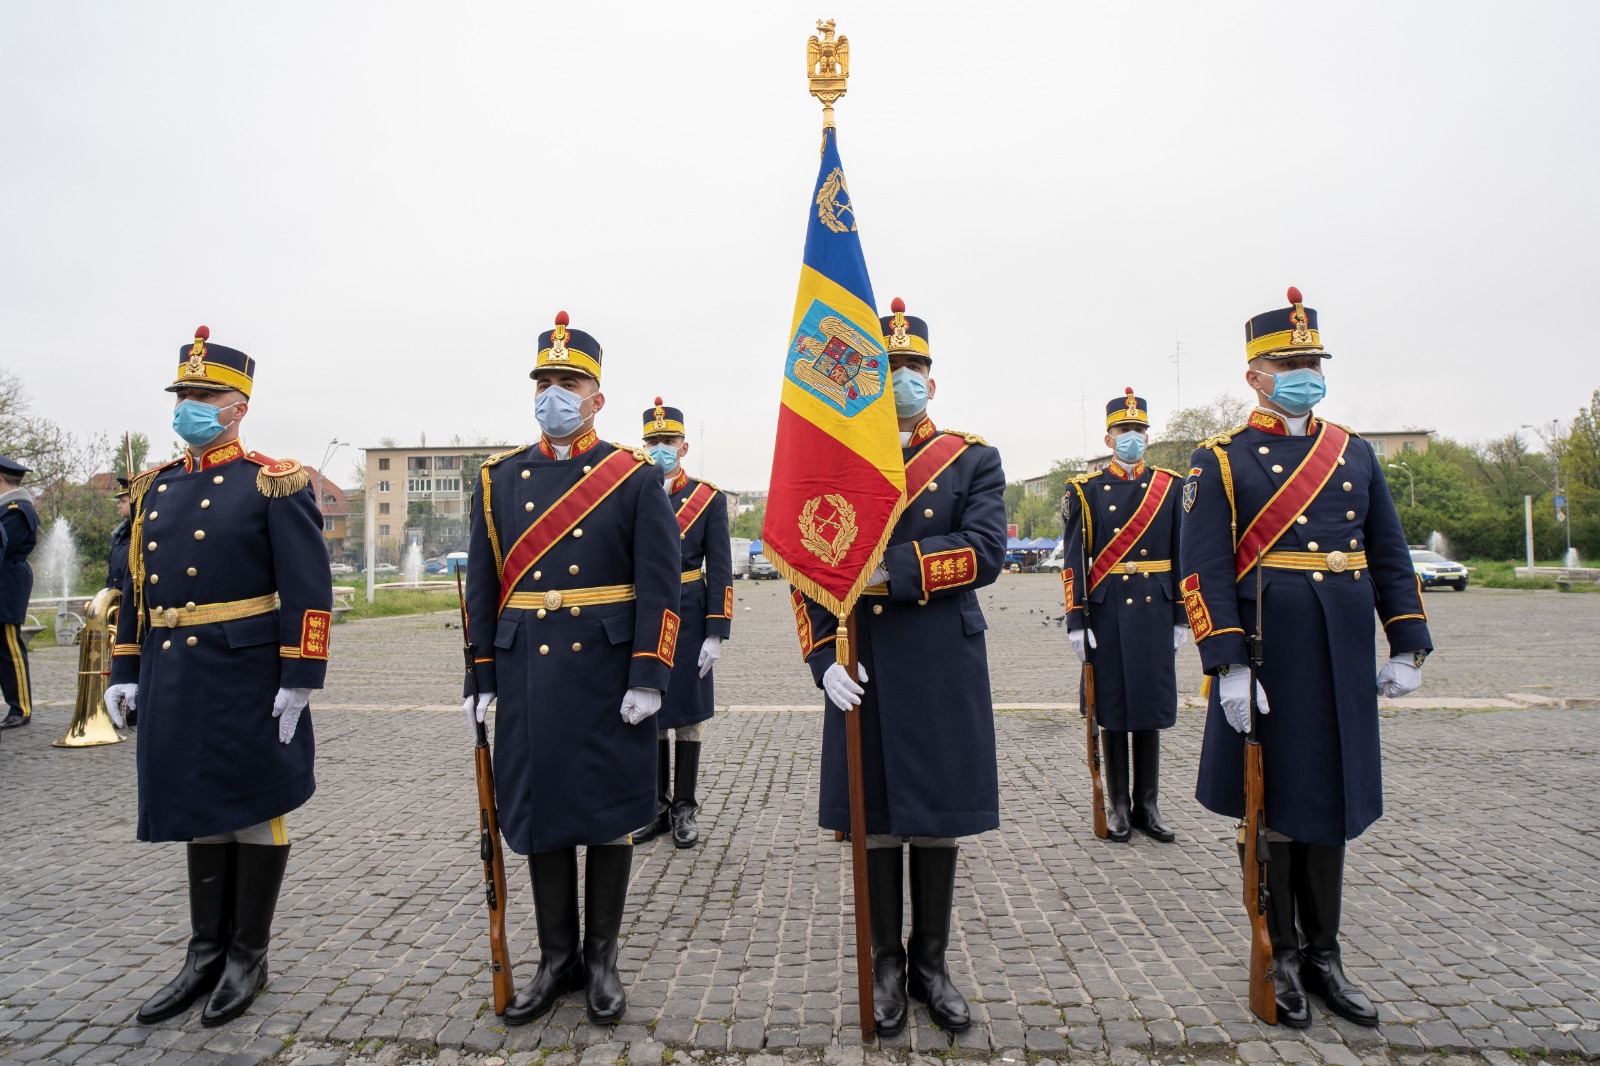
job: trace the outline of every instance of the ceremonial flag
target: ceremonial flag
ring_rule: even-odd
[[[904,506],[905,475],[887,357],[833,126],[824,127],[820,171],[808,213],[807,239],[787,353],[774,457],[763,531],[764,552],[786,579],[823,607],[840,616],[848,615],[881,557],[896,520]]]

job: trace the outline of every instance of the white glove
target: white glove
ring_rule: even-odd
[[[630,725],[636,725],[659,712],[662,700],[662,691],[651,688],[631,688],[626,691],[620,710],[623,720]]]
[[[308,688],[280,688],[274,700],[272,716],[278,719],[278,731],[280,742],[286,745],[292,741],[296,731],[299,717],[308,704],[312,689]]]
[[[1249,668],[1243,664],[1232,664],[1227,674],[1218,677],[1220,702],[1229,725],[1242,734],[1249,731]],[[1269,714],[1268,697],[1258,680],[1256,686],[1259,714]]]
[[[720,648],[723,637],[708,634],[704,640],[699,653],[698,662],[698,676],[704,678],[711,670],[720,657]]]
[[[868,583],[873,585],[886,584],[889,576],[885,565],[880,563],[872,572],[869,576]]]
[[[1086,628],[1081,628],[1077,630],[1069,630],[1068,637],[1069,644],[1080,663],[1086,661],[1085,634],[1087,634],[1087,649],[1097,649],[1097,642],[1092,631]]]
[[[836,662],[827,667],[823,679],[823,687],[830,701],[841,710],[848,712],[859,706],[864,689],[850,679],[845,667]],[[857,662],[857,675],[861,683],[868,682],[868,676],[863,663]]]
[[[139,687],[137,683],[122,683],[111,685],[107,688],[104,699],[104,705],[114,725],[118,728],[126,728],[124,710],[132,711],[137,709],[137,700]]]
[[[1413,692],[1420,686],[1421,676],[1421,668],[1415,665],[1412,655],[1394,656],[1384,664],[1377,676],[1377,686],[1379,695],[1385,698],[1396,698],[1405,696]]]
[[[1173,630],[1173,645],[1175,654],[1189,638],[1190,632],[1186,626],[1178,625],[1174,625]]]
[[[462,707],[463,713],[476,738],[476,725],[485,721],[486,711],[496,698],[496,694],[492,692],[479,692],[475,704],[472,696],[467,696],[464,700]]]

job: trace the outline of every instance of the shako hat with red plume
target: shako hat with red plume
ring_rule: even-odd
[[[905,302],[897,296],[891,302],[891,315],[879,318],[886,349],[890,355],[900,354],[921,359],[931,367],[932,360],[930,352],[928,326],[923,319],[905,314]]]
[[[1304,354],[1315,354],[1327,359],[1332,357],[1323,349],[1319,334],[1317,310],[1304,306],[1300,289],[1291,285],[1287,291],[1287,299],[1292,306],[1253,316],[1246,324],[1247,359],[1282,359]]]
[[[553,328],[540,334],[535,368],[529,375],[535,378],[540,371],[562,369],[575,371],[591,377],[598,383],[601,378],[602,347],[593,336],[580,330],[570,328],[568,314],[563,310],[556,314]]]
[[[222,390],[238,390],[248,399],[252,389],[255,360],[241,351],[210,342],[211,332],[207,326],[201,325],[195,329],[193,340],[180,346],[178,371],[176,379],[165,391],[174,392],[187,388]]]
[[[1149,423],[1147,400],[1135,395],[1133,387],[1129,386],[1124,389],[1124,394],[1108,402],[1106,409],[1106,429],[1121,425],[1132,425],[1148,429]]]
[[[664,405],[662,397],[656,396],[653,405],[643,412],[643,435],[647,437],[655,435],[686,435],[684,416],[680,409]]]

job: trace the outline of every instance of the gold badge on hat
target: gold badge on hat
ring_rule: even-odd
[[[897,297],[891,301],[891,310],[893,314],[890,334],[887,347],[890,351],[905,350],[912,350],[911,338],[908,332],[908,324],[904,314],[905,304],[901,298]]]
[[[658,432],[666,430],[666,423],[665,410],[663,406],[663,399],[658,395],[655,400],[653,429]]]
[[[196,330],[193,344],[183,370],[184,376],[202,376],[204,372],[205,341],[209,339],[210,333],[208,326],[201,325]]]
[[[1291,286],[1287,292],[1287,298],[1293,306],[1290,314],[1291,332],[1291,344],[1310,344],[1312,340],[1308,322],[1308,317],[1302,305],[1302,295],[1297,287]]]
[[[566,326],[569,322],[569,315],[564,311],[559,311],[555,318],[555,326],[553,331],[548,361],[570,361],[565,341],[567,336]]]

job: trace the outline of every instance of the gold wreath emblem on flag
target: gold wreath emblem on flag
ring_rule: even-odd
[[[802,509],[798,520],[803,545],[815,555],[831,566],[837,566],[856,539],[859,531],[855,518],[855,509],[840,494],[827,494],[809,499]],[[818,514],[824,501],[834,509],[831,515]],[[825,533],[830,527],[833,531],[830,537]]]
[[[848,199],[848,189],[842,169],[836,167],[824,182],[815,199],[819,220],[835,234],[856,230],[853,218],[847,223],[842,216],[848,213],[853,216],[853,208]],[[842,192],[845,199],[839,198]]]

